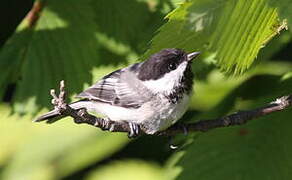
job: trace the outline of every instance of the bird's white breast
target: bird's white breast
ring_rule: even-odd
[[[190,99],[189,95],[185,94],[183,98],[176,104],[170,103],[167,99],[163,98],[160,99],[160,102],[155,102],[158,104],[153,104],[153,108],[157,109],[156,110],[155,113],[152,118],[153,119],[148,119],[145,124],[146,124],[147,128],[147,132],[148,134],[152,134],[158,131],[164,130],[171,126],[172,125],[180,119],[186,111],[187,110]]]

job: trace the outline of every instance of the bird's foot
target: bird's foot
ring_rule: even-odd
[[[111,124],[114,124],[112,123],[111,122],[109,119],[102,118],[99,118],[97,122],[96,120],[96,125],[100,125],[98,126],[103,130],[109,130],[111,126]]]
[[[111,119],[105,118],[96,118],[96,121],[94,122],[94,126],[99,127],[103,130],[113,131],[115,127],[115,122],[110,120]]]
[[[132,122],[128,122],[128,123],[130,130],[128,133],[128,137],[131,138],[132,138],[136,137],[140,135],[140,128],[139,124],[137,124]]]

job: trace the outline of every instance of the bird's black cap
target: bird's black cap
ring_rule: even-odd
[[[141,80],[155,80],[160,78],[167,73],[171,71],[176,69],[182,62],[186,61],[190,62],[190,60],[196,57],[199,53],[197,52],[188,54],[184,51],[180,49],[171,48],[169,49],[164,49],[159,52],[154,54],[147,60],[143,63],[139,71],[138,78]]]

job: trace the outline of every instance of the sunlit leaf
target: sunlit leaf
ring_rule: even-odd
[[[171,47],[175,47],[184,49],[189,52],[192,51],[209,51],[215,53],[218,65],[224,70],[228,72],[240,73],[248,69],[256,57],[260,49],[274,36],[279,32],[287,27],[283,21],[279,22],[276,8],[269,6],[267,0],[243,0],[239,1],[231,0],[213,0],[201,1],[193,0],[183,4],[167,16],[168,22],[160,28],[159,33],[153,38],[150,50],[147,52],[146,57],[162,48]]]
[[[16,115],[10,116],[11,109],[6,106],[1,106],[0,109],[1,114],[0,121],[0,147],[6,147],[4,148],[0,148],[0,164],[6,166],[3,172],[3,179],[45,179],[49,177],[60,177],[68,175],[89,165],[97,162],[107,157],[121,148],[129,141],[125,134],[114,133],[116,134],[107,133],[93,127],[78,125],[74,124],[70,118],[64,119],[64,120],[49,126],[46,124],[39,124],[28,121],[33,117],[29,116],[20,116]]]
[[[136,180],[137,178],[140,180],[162,180],[167,179],[162,168],[156,164],[142,161],[134,160],[123,160],[125,161],[120,161],[111,163],[91,173],[87,179],[88,180],[110,180],[114,179],[125,180]]]

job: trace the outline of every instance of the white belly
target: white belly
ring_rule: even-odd
[[[180,100],[178,104],[173,104],[168,102],[167,98],[157,98],[155,101],[151,101],[136,109],[131,109],[115,106],[108,104],[90,101],[79,102],[78,107],[75,105],[69,105],[75,108],[86,107],[89,112],[99,113],[107,116],[110,120],[115,121],[128,121],[143,125],[146,129],[146,134],[153,134],[158,131],[165,130],[173,124],[179,119],[181,118],[186,111],[188,107],[189,101],[190,99],[188,95],[185,95],[183,99]]]
[[[153,115],[153,118],[148,120],[146,124],[147,128],[147,134],[153,134],[158,131],[161,131],[166,129],[172,125],[180,119],[187,110],[190,99],[189,95],[185,95],[183,99],[180,100],[178,104],[175,104],[169,103],[166,99],[164,103],[162,101],[158,104],[156,104],[156,114]]]

